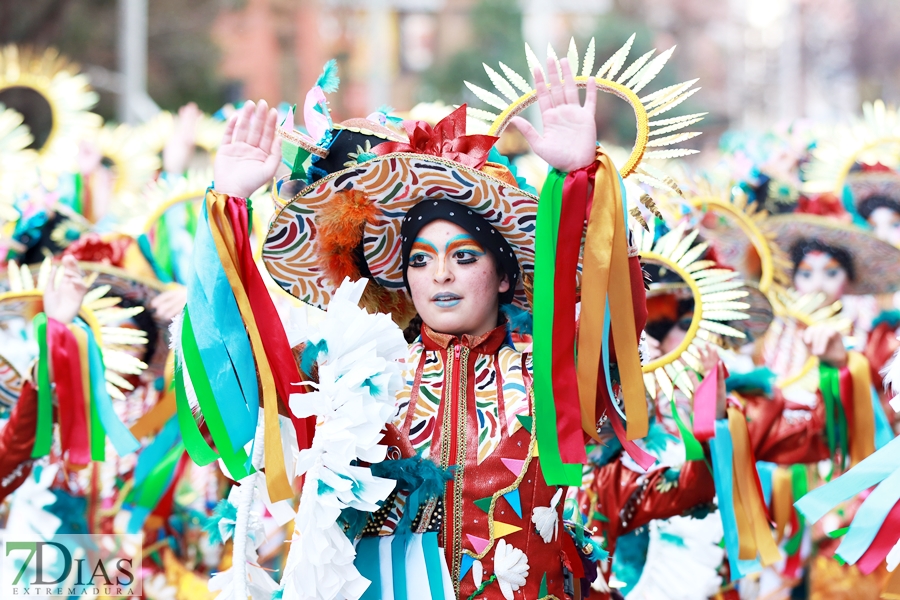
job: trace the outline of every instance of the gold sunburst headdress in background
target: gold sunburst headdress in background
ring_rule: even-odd
[[[694,311],[690,326],[678,348],[642,366],[647,391],[655,397],[659,389],[670,399],[676,387],[690,397],[693,393],[693,385],[685,373],[686,369],[700,370],[699,349],[704,341],[714,343],[717,335],[743,339],[745,333],[727,323],[746,319],[749,304],[742,300],[748,296],[747,290],[741,289],[744,285],[737,272],[730,269],[717,268],[714,262],[702,258],[708,247],[707,242],[695,243],[700,232],[695,229],[688,232],[685,224],[680,225],[655,241],[655,223],[649,223],[647,231],[640,228],[634,229],[634,245],[638,248],[642,261],[658,264],[678,275],[689,290],[694,302]]]
[[[693,87],[697,79],[666,87],[642,96],[637,95],[650,84],[663,68],[674,51],[673,47],[654,57],[655,50],[649,51],[625,67],[635,37],[634,33],[625,44],[602,64],[595,74],[595,40],[591,40],[581,61],[574,39],[570,40],[567,57],[573,73],[580,73],[575,77],[578,87],[585,88],[589,77],[594,77],[599,90],[616,96],[627,102],[634,112],[637,128],[637,135],[630,155],[618,169],[623,179],[631,177],[648,186],[668,192],[681,193],[676,183],[645,163],[650,159],[670,159],[696,154],[698,150],[670,147],[698,136],[700,132],[680,131],[701,121],[707,113],[697,113],[667,118],[657,118],[678,106],[700,89]],[[497,112],[471,107],[466,108],[469,118],[489,124],[488,134],[498,136],[502,134],[514,116],[518,115],[537,100],[535,91],[526,78],[501,62],[499,66],[500,72],[485,64],[483,66],[497,93],[468,82],[464,82],[474,95]],[[531,69],[543,69],[531,48],[526,44],[526,58]],[[655,213],[650,196],[644,195],[640,200]],[[547,55],[558,61],[557,55],[552,46],[548,46]]]
[[[131,353],[147,344],[147,334],[141,330],[119,326],[121,322],[143,311],[143,307],[122,308],[118,306],[121,299],[107,295],[110,290],[109,284],[93,288],[85,295],[79,315],[90,328],[102,351],[103,360],[106,367],[106,387],[112,399],[125,399],[123,391],[131,391],[135,387],[124,377],[130,375],[140,375],[148,366]],[[52,266],[49,257],[41,264],[36,278],[28,266],[20,266],[13,262],[9,263],[7,269],[8,284],[10,291],[0,294],[0,320],[23,318],[29,320],[43,310],[43,292],[51,276]]]
[[[37,152],[42,176],[74,171],[78,154],[78,142],[87,137],[102,124],[102,117],[89,111],[98,101],[98,95],[90,88],[87,76],[79,72],[75,66],[53,49],[48,49],[41,53],[9,44],[0,51],[0,102],[22,113],[33,137],[30,147]]]
[[[810,193],[832,192],[840,196],[849,173],[857,162],[873,165],[879,163],[894,169],[900,168],[900,115],[894,107],[886,106],[882,99],[862,105],[863,116],[855,116],[846,124],[836,127],[828,134],[820,136],[819,143],[812,153],[812,159],[803,169],[805,180],[803,190]]]
[[[700,227],[705,238],[713,242],[719,261],[742,273],[745,279],[752,279],[746,263],[748,257],[725,256],[720,246],[738,247],[737,251],[745,255],[752,248],[759,260],[759,271],[753,278],[758,277],[758,290],[767,295],[777,290],[782,290],[790,284],[791,263],[785,251],[778,245],[773,232],[764,230],[761,226],[769,217],[769,211],[759,207],[758,202],[751,202],[743,191],[715,185],[704,179],[695,179],[686,195],[688,204],[703,215],[712,215],[722,226],[721,230],[702,220]]]
[[[94,139],[97,148],[107,165],[115,170],[115,182],[113,188],[113,204],[111,208],[113,215],[121,220],[126,219],[139,209],[139,202],[143,188],[153,179],[160,167],[160,158],[149,149],[140,128],[135,128],[125,124],[116,126],[107,125],[97,131]]]
[[[156,154],[160,154],[173,133],[175,126],[175,115],[167,111],[163,111],[141,126],[141,134],[146,146],[147,151]],[[225,131],[226,123],[206,113],[202,113],[197,123],[195,137],[195,146],[212,155],[217,150]]]
[[[24,117],[19,112],[0,104],[0,236],[9,234],[2,229],[4,222],[18,220],[19,214],[13,206],[18,192],[29,188],[37,183],[37,173],[35,169],[37,158],[36,152],[27,148],[33,143],[33,138],[24,122]]]

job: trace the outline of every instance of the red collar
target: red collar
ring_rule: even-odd
[[[460,344],[468,348],[472,352],[479,354],[496,354],[507,337],[507,324],[503,323],[490,331],[479,336],[472,336],[465,334],[460,338],[455,335],[435,332],[425,324],[422,325],[422,340],[426,350],[435,350],[446,349],[452,345]]]

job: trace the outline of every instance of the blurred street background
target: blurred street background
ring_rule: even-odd
[[[336,120],[367,114],[385,104],[403,112],[420,101],[464,102],[474,100],[462,81],[488,85],[481,63],[505,62],[518,71],[526,70],[523,45],[527,41],[540,57],[549,42],[562,51],[573,35],[582,49],[595,36],[598,56],[608,56],[633,33],[637,33],[633,55],[678,44],[675,56],[660,76],[660,86],[698,76],[702,89],[685,108],[710,112],[703,124],[706,144],[713,144],[726,129],[759,129],[799,118],[827,119],[856,112],[861,102],[882,97],[889,104],[900,98],[900,1],[888,0],[191,0],[1,0],[0,5],[0,42],[43,47],[54,46],[84,67],[102,98],[97,110],[106,118],[132,122],[148,120],[158,109],[173,110],[191,100],[210,113],[227,102],[263,98],[272,103],[301,101],[329,58],[337,58],[343,84],[329,100]],[[603,138],[621,144],[633,139],[632,118],[615,99],[609,99]]]

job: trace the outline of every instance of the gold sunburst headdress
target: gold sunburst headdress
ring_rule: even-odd
[[[74,170],[79,142],[102,124],[102,117],[89,111],[97,102],[98,96],[90,87],[86,75],[79,73],[75,66],[52,48],[40,53],[10,45],[0,50],[0,102],[22,113],[34,139],[29,147],[38,153],[41,173],[51,175]]]
[[[863,116],[854,116],[847,124],[835,128],[832,134],[823,136],[812,153],[812,159],[803,170],[806,181],[803,186],[804,191],[812,193],[832,192],[840,196],[849,174],[856,163],[875,164],[879,163],[894,169],[900,167],[900,115],[894,107],[888,107],[881,99],[862,105]]]
[[[677,184],[649,167],[645,162],[649,159],[670,159],[696,154],[698,150],[670,147],[698,136],[700,132],[680,131],[701,121],[707,113],[696,113],[676,117],[658,118],[681,104],[700,89],[693,87],[697,79],[666,87],[642,96],[637,95],[650,84],[663,68],[674,51],[673,47],[654,57],[655,50],[649,51],[625,67],[635,37],[634,33],[625,44],[602,64],[595,74],[595,42],[592,38],[581,61],[574,39],[570,40],[567,57],[573,73],[581,73],[575,79],[579,87],[584,88],[589,77],[594,76],[599,90],[615,95],[627,102],[634,112],[637,126],[637,136],[629,157],[619,168],[622,178],[634,177],[638,181],[659,190],[679,192]],[[467,108],[468,117],[489,124],[488,134],[498,136],[506,129],[512,119],[537,100],[535,91],[526,78],[501,62],[499,66],[500,72],[485,64],[483,66],[497,93],[468,82],[464,82],[474,95],[497,112],[471,107]],[[530,68],[543,70],[532,49],[526,44],[526,57]],[[557,59],[553,46],[548,46],[548,56]],[[645,205],[651,199],[645,195],[641,200]]]
[[[37,154],[27,147],[33,142],[33,138],[24,122],[24,118],[19,112],[0,104],[0,228],[5,222],[18,220],[19,213],[13,206],[17,193],[37,183],[37,173],[35,169]]]
[[[700,228],[705,239],[710,240],[717,253],[719,262],[742,273],[745,280],[758,279],[757,288],[764,294],[783,289],[790,284],[791,263],[786,253],[777,243],[775,234],[761,227],[769,217],[769,211],[759,207],[758,202],[751,202],[742,190],[724,189],[704,179],[696,179],[686,194],[688,204],[707,218],[701,219]],[[759,258],[758,270],[750,263]],[[752,248],[755,257],[748,256]]]
[[[777,316],[763,340],[762,348],[763,359],[767,365],[771,365],[778,376],[777,385],[783,389],[796,385],[810,392],[815,392],[819,385],[818,360],[809,354],[808,348],[802,340],[801,334],[804,329],[814,325],[826,325],[846,336],[852,331],[852,322],[841,314],[842,306],[839,301],[832,304],[826,304],[824,294],[802,294],[792,289],[783,289],[769,295]]]
[[[115,182],[112,190],[114,201],[111,209],[117,218],[126,219],[140,208],[138,204],[142,190],[153,178],[160,167],[160,158],[148,148],[141,129],[132,127],[126,124],[116,126],[108,125],[98,130],[94,139],[98,150],[106,163],[115,170]]]
[[[737,272],[730,269],[717,268],[714,262],[702,258],[708,247],[707,242],[695,243],[700,232],[695,229],[688,232],[685,223],[655,240],[655,223],[649,223],[647,231],[640,228],[634,229],[634,241],[643,262],[655,263],[677,274],[689,290],[694,301],[694,311],[690,326],[681,343],[675,350],[643,365],[644,381],[648,392],[655,397],[659,389],[670,399],[676,387],[690,397],[693,393],[693,386],[685,372],[687,367],[700,371],[699,349],[703,341],[714,342],[716,335],[744,339],[745,333],[727,323],[746,319],[750,304],[742,300],[748,296],[747,290],[741,289],[744,285]]]
[[[85,295],[79,315],[90,328],[102,351],[103,361],[106,367],[106,388],[113,399],[125,399],[123,391],[130,391],[135,388],[125,377],[131,375],[139,375],[148,367],[131,353],[147,344],[147,334],[141,330],[119,326],[122,321],[144,311],[143,307],[122,308],[118,306],[121,299],[107,295],[110,290],[109,284],[93,288]],[[43,292],[51,276],[52,266],[49,257],[41,264],[36,278],[28,266],[20,266],[13,262],[8,263],[7,272],[9,291],[0,294],[0,320],[18,318],[30,319],[43,310]]]
[[[147,151],[156,154],[160,154],[173,133],[175,126],[175,115],[167,111],[163,111],[141,126],[141,134],[146,146]],[[195,146],[212,155],[217,150],[225,131],[226,123],[206,113],[202,113],[197,123],[195,137]]]

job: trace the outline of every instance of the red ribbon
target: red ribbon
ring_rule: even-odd
[[[888,554],[897,542],[897,532],[900,528],[900,501],[897,501],[891,510],[868,548],[856,564],[862,574],[869,575],[885,560]]]
[[[404,121],[403,126],[407,133],[409,142],[384,142],[374,147],[371,152],[379,156],[397,152],[421,154],[435,156],[457,162],[474,169],[480,169],[487,161],[490,150],[499,138],[487,135],[466,135],[466,105],[464,104],[433,126],[423,121]]]
[[[592,169],[582,169],[568,174],[564,181],[560,222],[557,233],[554,287],[555,292],[552,353],[553,383],[559,446],[563,464],[586,464],[586,456],[581,421],[581,409],[579,399],[575,358],[576,330],[576,281],[582,235],[584,230],[589,186],[596,167],[595,162]]]
[[[249,299],[258,330],[265,335],[261,336],[267,359],[271,365],[276,388],[282,403],[285,407],[296,432],[298,444],[301,450],[309,448],[315,429],[315,421],[311,418],[301,419],[295,416],[288,406],[290,394],[300,390],[296,386],[302,379],[285,332],[281,326],[273,327],[266,324],[280,323],[280,318],[255,263],[249,238],[248,212],[244,200],[231,197],[226,204],[226,211],[234,233],[235,245],[240,260],[241,278]]]
[[[47,318],[47,341],[50,349],[53,374],[56,384],[55,389],[59,404],[61,448],[68,463],[74,467],[85,467],[91,462],[90,449],[79,347],[76,338],[67,326],[52,318]]]

